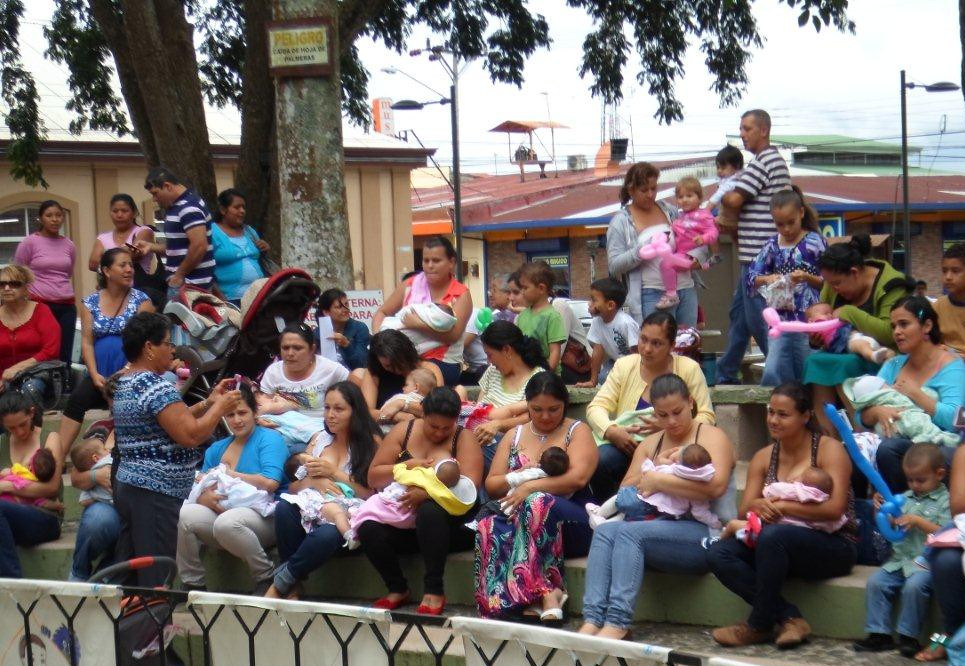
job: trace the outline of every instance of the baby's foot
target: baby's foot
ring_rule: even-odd
[[[588,514],[588,522],[592,530],[607,521],[606,517],[601,514],[600,510],[600,506],[591,503],[589,503],[584,506]]]
[[[360,547],[360,543],[354,530],[349,528],[343,535],[345,540],[344,547],[348,550],[354,550]]]
[[[877,364],[883,364],[883,363],[896,355],[895,351],[887,347],[881,347],[872,353],[872,359]]]
[[[676,307],[680,302],[679,297],[675,294],[667,293],[657,302],[656,309],[670,309]]]

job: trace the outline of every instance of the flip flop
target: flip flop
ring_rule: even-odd
[[[545,610],[540,613],[539,618],[541,622],[561,622],[564,618],[564,613],[563,609],[568,599],[568,594],[564,592],[561,597],[559,607]]]
[[[948,655],[944,645],[949,638],[946,634],[936,633],[930,636],[930,644],[913,656],[917,662],[931,662],[947,660]]]

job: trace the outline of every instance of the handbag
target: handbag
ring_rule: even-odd
[[[258,262],[259,266],[266,277],[273,275],[281,270],[281,266],[276,262],[265,252],[259,251]],[[254,245],[259,238],[256,233],[249,225],[244,225],[245,233]]]
[[[19,391],[27,380],[36,377],[42,377],[45,383],[45,388],[41,410],[53,409],[59,402],[68,380],[69,367],[64,362],[57,360],[51,360],[38,363],[19,372],[9,383],[10,389]]]

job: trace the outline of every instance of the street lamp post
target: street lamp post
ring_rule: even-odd
[[[443,98],[437,101],[421,103],[411,100],[401,100],[391,105],[394,110],[419,110],[430,104],[450,104],[451,135],[453,164],[452,169],[453,211],[453,231],[456,256],[456,277],[460,282],[463,278],[462,253],[461,172],[460,161],[458,118],[458,98],[459,56],[455,51],[439,46],[428,46],[424,49],[417,49],[410,51],[410,56],[416,56],[429,52],[429,59],[440,62],[451,78],[449,98]],[[388,67],[381,70],[390,74],[400,73],[435,93],[433,89],[407,73],[395,67]],[[443,54],[449,54],[453,57],[451,65],[444,59]]]
[[[911,276],[911,238],[908,169],[907,116],[906,89],[922,88],[927,92],[943,92],[959,90],[959,86],[950,82],[939,82],[931,84],[917,84],[913,82],[906,82],[906,71],[901,69],[900,74],[901,139],[902,182],[903,188],[902,217],[903,225],[903,238],[905,262],[904,271],[906,275]]]

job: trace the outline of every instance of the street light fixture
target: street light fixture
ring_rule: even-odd
[[[903,238],[905,262],[904,271],[906,275],[911,276],[911,236],[909,198],[908,163],[906,89],[922,88],[927,92],[945,92],[956,91],[960,89],[957,84],[950,82],[938,82],[930,84],[923,84],[911,82],[906,82],[906,71],[901,69],[900,76],[901,123],[901,147],[903,198]]]
[[[452,145],[453,232],[455,241],[456,263],[456,278],[461,281],[463,277],[462,254],[461,250],[462,236],[461,185],[458,122],[458,99],[459,55],[451,48],[440,46],[431,46],[427,44],[427,48],[410,50],[409,55],[413,57],[427,54],[430,61],[440,62],[449,76],[451,81],[449,96],[445,97],[414,77],[395,67],[386,67],[381,70],[388,74],[401,74],[441,97],[438,101],[421,103],[413,100],[402,100],[392,105],[393,110],[420,110],[430,104],[450,105]],[[451,63],[444,58],[448,53],[452,59]]]

